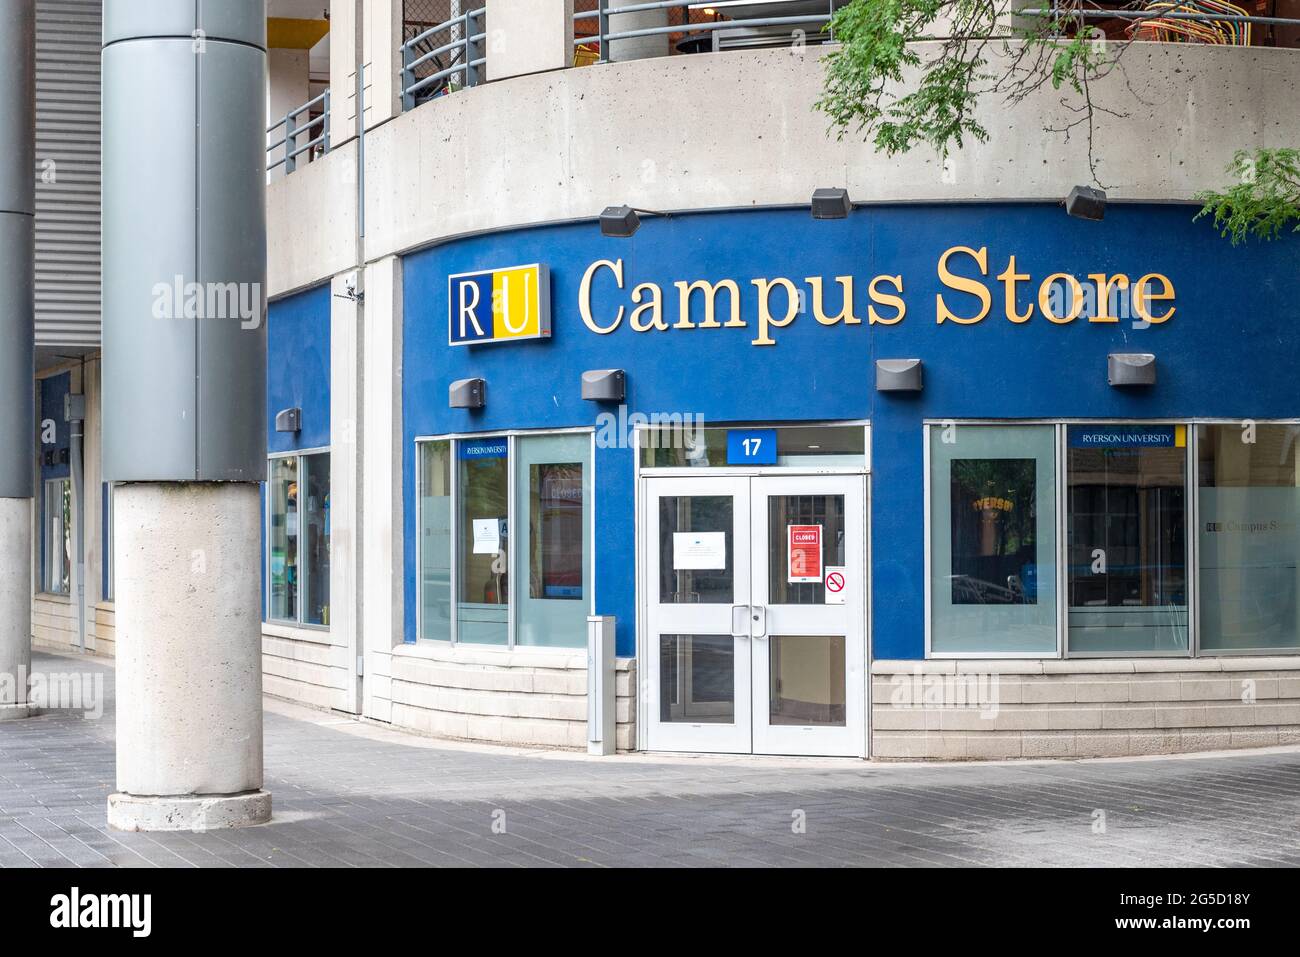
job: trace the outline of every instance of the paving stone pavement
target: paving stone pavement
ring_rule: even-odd
[[[266,785],[273,793],[275,820],[261,827],[206,833],[132,834],[108,830],[104,805],[114,779],[112,667],[94,660],[37,654],[34,671],[103,674],[107,702],[99,720],[66,711],[0,724],[0,867],[303,866],[983,866],[987,865],[1112,866],[1300,865],[1300,749],[1282,749],[1193,758],[981,764],[906,765],[857,762],[632,756],[598,759],[554,753],[457,746],[268,701],[266,720]]]

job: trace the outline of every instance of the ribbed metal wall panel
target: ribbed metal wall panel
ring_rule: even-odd
[[[100,343],[101,307],[100,200],[101,0],[37,0],[36,73],[36,277],[35,300],[37,345],[91,346]]]

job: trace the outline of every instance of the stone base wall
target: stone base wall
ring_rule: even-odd
[[[498,651],[422,644],[398,646],[392,656],[392,725],[440,737],[508,745],[586,750],[587,744],[587,680],[585,651],[562,652],[529,650]],[[616,664],[616,746],[621,752],[635,748],[635,660],[619,659]]]
[[[1300,743],[1300,656],[1182,659],[878,661],[872,665],[872,757],[878,759],[957,759],[1070,758],[1150,755]]]

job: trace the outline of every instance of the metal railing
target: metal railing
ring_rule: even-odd
[[[1100,19],[1117,19],[1133,21],[1135,27],[1165,21],[1185,21],[1195,23],[1213,23],[1218,22],[1243,24],[1300,27],[1300,19],[1292,18],[1211,12],[1181,9],[1189,4],[1174,3],[1152,3],[1144,10],[1123,10],[1079,9],[1054,5],[1047,8],[1028,8],[1015,11],[1018,15],[1048,17],[1068,22],[1071,18]]]
[[[787,41],[791,44],[810,41],[809,32],[822,34],[836,10],[849,0],[719,0],[712,2],[697,0],[651,0],[610,6],[614,0],[596,0],[596,9],[574,13],[574,23],[595,21],[597,28],[594,35],[574,38],[575,48],[599,45],[601,63],[609,60],[608,45],[616,41],[676,34],[690,38],[710,36],[716,31],[734,31],[748,33],[747,40],[740,43],[775,45]],[[628,14],[667,11],[681,9],[683,23],[615,30],[611,29],[610,18]],[[708,10],[717,18],[711,21],[690,21],[687,14]],[[768,11],[786,6],[790,12],[783,15],[746,15],[756,9]],[[815,39],[831,39],[830,33]],[[771,28],[791,28],[784,31]]]
[[[316,97],[290,111],[282,118],[267,128],[268,138],[283,128],[283,134],[280,138],[267,144],[268,163],[267,168],[268,173],[283,164],[286,174],[295,171],[299,156],[308,153],[308,162],[329,151],[330,117],[330,91],[327,89]],[[269,161],[270,155],[282,147],[284,151],[282,156],[273,162]],[[311,110],[319,105],[321,113],[312,119]],[[308,119],[305,123],[298,120],[304,113]],[[299,139],[304,136],[308,137],[307,142],[299,143]]]
[[[476,86],[482,81],[482,68],[485,64],[485,6],[457,15],[420,33],[403,43],[401,49],[402,68],[401,72],[402,108],[407,111],[430,99],[464,88]],[[448,34],[447,42],[439,42],[438,34]],[[431,68],[435,71],[427,75],[419,75]]]

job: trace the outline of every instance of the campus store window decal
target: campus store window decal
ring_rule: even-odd
[[[330,625],[330,453],[314,452],[271,457],[269,464],[267,506],[267,577],[268,621],[325,627]]]
[[[586,640],[586,618],[590,605],[592,508],[591,433],[529,434],[421,441],[417,445],[420,609],[419,638],[486,646],[582,647]]]

